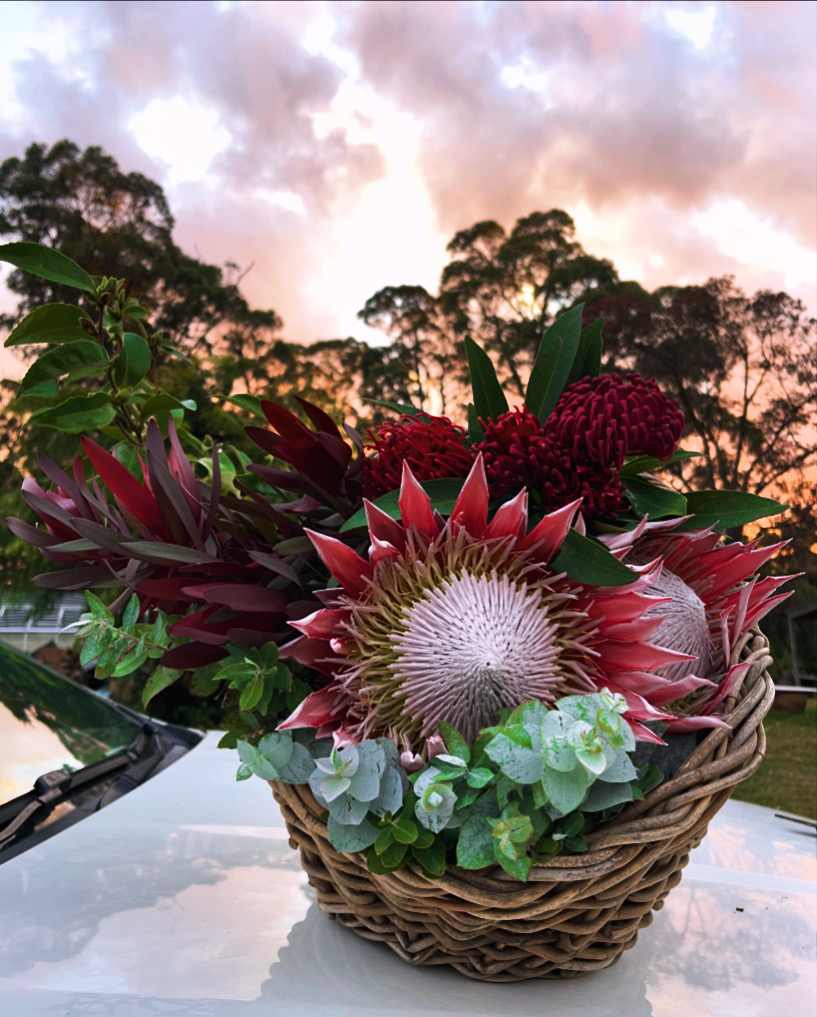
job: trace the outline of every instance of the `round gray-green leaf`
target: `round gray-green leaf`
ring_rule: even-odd
[[[348,853],[353,853],[365,850],[374,843],[378,835],[378,830],[372,824],[365,820],[357,826],[350,826],[339,823],[330,815],[327,826],[330,842],[337,851]]]

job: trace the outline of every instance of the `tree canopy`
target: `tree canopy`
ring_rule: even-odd
[[[233,261],[215,266],[185,253],[174,240],[174,220],[161,186],[140,173],[125,172],[107,152],[64,140],[50,146],[37,144],[0,164],[0,240],[41,242],[64,252],[95,275],[122,277],[167,339],[150,367],[164,391],[196,403],[188,425],[197,437],[242,443],[241,410],[230,398],[243,394],[281,399],[300,393],[334,415],[365,426],[383,416],[382,399],[456,417],[467,375],[463,343],[470,336],[489,352],[509,394],[521,401],[541,337],[559,313],[583,301],[585,323],[602,320],[607,369],[633,369],[655,378],[681,405],[686,417],[686,445],[701,455],[676,467],[686,483],[784,497],[793,510],[775,529],[795,539],[789,560],[813,576],[817,458],[817,324],[800,301],[783,292],[744,293],[729,276],[690,286],[664,286],[650,293],[637,282],[622,280],[613,264],[583,248],[571,217],[564,210],[534,211],[507,228],[489,219],[454,234],[436,292],[402,279],[372,294],[358,316],[384,335],[382,346],[348,338],[326,338],[309,346],[285,340],[281,318],[274,310],[251,308],[241,291],[242,270]],[[30,472],[35,452],[45,446],[56,459],[65,459],[73,439],[57,432],[22,429],[18,410],[6,408],[0,411],[0,437],[8,453],[0,465],[0,500],[5,513],[14,509],[21,472]],[[0,318],[0,325],[10,328],[18,316],[48,301],[76,303],[77,291],[13,270],[7,284],[18,299],[17,313]],[[21,547],[5,547],[6,567]],[[93,378],[77,385],[93,388]]]

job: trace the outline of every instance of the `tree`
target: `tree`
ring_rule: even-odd
[[[560,312],[586,295],[613,286],[619,279],[611,262],[588,255],[575,238],[575,226],[568,213],[555,209],[545,212],[535,212],[518,220],[509,234],[495,221],[485,220],[456,233],[447,247],[452,258],[443,270],[436,297],[419,286],[388,286],[373,294],[359,314],[364,322],[382,330],[403,351],[412,371],[413,395],[423,408],[438,409],[426,403],[433,392],[444,409],[454,402],[465,377],[461,343],[467,334],[494,355],[509,390],[520,399],[542,334]]]
[[[808,314],[802,302],[783,292],[759,291],[751,297],[741,291],[730,277],[712,279],[700,286],[664,287],[650,294],[633,284],[613,289],[587,307],[587,315],[603,318],[609,367],[632,368],[655,379],[682,404],[691,443],[702,455],[683,466],[683,476],[690,486],[709,488],[718,487],[776,496],[788,484],[796,497],[811,469],[817,466],[817,443],[814,429],[817,418],[817,321]]]
[[[418,285],[386,286],[369,298],[358,316],[368,325],[379,329],[392,340],[392,349],[383,358],[390,361],[396,354],[403,363],[401,371],[406,395],[405,399],[424,409],[445,414],[451,395],[459,394],[465,381],[465,364],[458,348],[460,344],[443,313],[440,300]]]
[[[563,210],[553,209],[547,212],[535,212],[518,220],[509,234],[494,221],[484,221],[457,233],[447,247],[453,258],[442,272],[439,297],[441,308],[452,330],[460,340],[467,334],[497,355],[501,368],[508,374],[508,387],[520,398],[542,335],[558,314],[597,289],[608,288],[619,279],[611,262],[588,255],[576,240],[573,219]]]
[[[96,276],[120,276],[128,281],[128,295],[144,306],[165,341],[152,347],[150,375],[158,390],[195,403],[197,410],[187,418],[192,436],[245,444],[241,417],[225,411],[225,399],[235,386],[261,389],[272,349],[280,342],[281,318],[272,310],[251,309],[238,288],[242,277],[235,263],[219,267],[188,256],[173,240],[174,221],[161,186],[139,173],[124,172],[111,156],[95,145],[83,150],[65,139],[53,145],[31,144],[22,157],[0,162],[0,242],[39,242],[62,251]],[[37,453],[45,451],[58,461],[68,461],[76,450],[77,438],[52,429],[27,426],[22,405],[10,403],[17,386],[5,381],[0,399],[0,507],[3,515],[19,513],[19,488],[22,477],[34,471]],[[0,327],[9,328],[31,309],[50,302],[77,304],[78,291],[14,269],[6,284],[18,298],[17,312],[0,317]],[[4,585],[26,586],[31,558],[29,549],[4,529],[0,549]],[[94,377],[73,381],[72,392],[93,392],[100,380]],[[220,364],[231,364],[224,377],[218,375]]]
[[[212,352],[220,334],[230,329],[280,329],[282,323],[274,310],[251,311],[236,284],[225,276],[225,270],[189,256],[173,240],[174,221],[161,186],[140,173],[122,171],[114,158],[95,145],[82,150],[72,142],[64,139],[51,146],[30,144],[22,158],[12,157],[0,164],[0,239],[38,242],[65,252],[92,274],[126,278],[132,294],[149,309],[156,327],[167,332],[181,349],[198,354]],[[0,324],[10,328],[17,316],[50,301],[74,302],[75,294],[68,289],[14,270],[6,283],[19,298],[17,314],[0,317]]]

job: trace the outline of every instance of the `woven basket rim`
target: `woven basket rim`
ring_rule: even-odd
[[[712,797],[728,797],[730,790],[756,770],[766,752],[762,722],[774,699],[774,685],[766,668],[771,661],[765,636],[756,628],[743,635],[733,648],[729,663],[747,665],[728,696],[721,717],[729,727],[710,729],[672,778],[655,787],[643,800],[631,804],[611,822],[587,836],[592,850],[576,855],[561,855],[533,865],[526,883],[516,880],[497,865],[478,870],[466,870],[450,865],[442,877],[430,877],[414,862],[386,875],[370,875],[376,881],[402,882],[401,872],[405,872],[416,892],[418,882],[436,890],[468,898],[468,886],[482,898],[494,892],[507,893],[509,883],[521,892],[537,883],[569,883],[613,875],[613,882],[647,844],[659,846],[682,839],[709,812]],[[317,803],[307,785],[291,785],[269,781],[277,797],[295,807],[314,834],[328,841],[325,818],[328,811]],[[366,866],[364,853],[338,855]],[[758,731],[759,743],[751,736]]]

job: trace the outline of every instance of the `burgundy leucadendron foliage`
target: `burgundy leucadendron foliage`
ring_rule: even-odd
[[[262,400],[262,409],[273,430],[252,426],[246,428],[247,435],[265,452],[290,465],[290,471],[267,465],[251,465],[249,470],[272,486],[301,495],[301,500],[278,506],[283,510],[314,511],[326,506],[346,517],[358,507],[361,498],[363,445],[362,437],[348,425],[344,426],[351,443],[346,440],[333,420],[320,408],[302,398],[296,398],[315,429],[310,429],[294,414],[279,404]]]
[[[39,465],[53,486],[46,491],[31,477],[24,482],[24,499],[43,525],[39,529],[17,518],[7,521],[13,533],[37,546],[57,568],[36,578],[39,586],[67,591],[104,586],[139,594],[143,614],[155,606],[180,617],[171,628],[172,636],[189,641],[169,651],[161,662],[175,668],[195,668],[225,657],[227,644],[255,646],[284,638],[287,621],[314,606],[303,586],[286,544],[303,532],[296,511],[288,511],[253,491],[244,499],[220,492],[219,457],[214,451],[210,484],[199,479],[183,450],[172,421],[169,425],[169,452],[155,421],[148,428],[141,482],[92,438],[82,438],[82,448],[96,475],[87,481],[82,457],[75,458],[71,475],[45,456]]]

